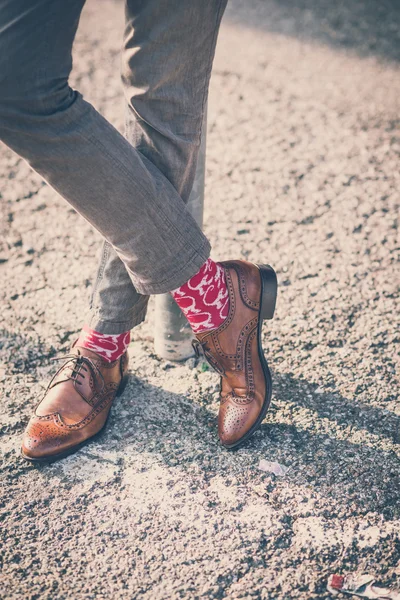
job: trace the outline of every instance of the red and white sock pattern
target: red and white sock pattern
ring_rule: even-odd
[[[86,348],[96,353],[109,362],[113,362],[122,356],[128,348],[130,341],[130,331],[120,334],[103,334],[91,329],[85,324],[75,345]]]
[[[194,333],[197,333],[217,328],[221,325],[228,315],[229,311],[229,295],[226,283],[224,268],[218,263],[209,258],[195,275],[181,287],[174,290],[171,293],[173,297],[188,320]]]

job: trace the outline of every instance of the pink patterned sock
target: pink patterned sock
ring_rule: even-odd
[[[108,362],[112,362],[120,358],[124,354],[128,347],[130,342],[130,331],[120,334],[103,334],[92,329],[91,329],[85,324],[75,345],[89,349],[99,355]]]
[[[225,276],[224,268],[218,263],[209,258],[200,269],[192,278],[179,288],[170,292],[180,308],[188,320],[194,333],[197,333],[217,328],[221,325],[228,315],[229,311],[229,296]]]

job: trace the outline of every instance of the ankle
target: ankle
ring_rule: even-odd
[[[119,359],[126,351],[130,342],[130,331],[119,334],[104,334],[91,329],[88,325],[84,325],[75,346],[80,346],[92,351],[100,356],[109,363]]]
[[[179,288],[170,292],[188,320],[194,333],[198,333],[218,328],[225,320],[229,312],[229,296],[225,276],[225,271],[223,266],[209,258],[195,275]]]

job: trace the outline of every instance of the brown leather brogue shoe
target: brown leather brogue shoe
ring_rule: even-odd
[[[66,360],[51,380],[43,398],[36,408],[35,412],[29,422],[24,434],[21,451],[23,458],[32,462],[52,462],[74,453],[100,433],[106,423],[114,398],[122,393],[127,382],[128,356],[126,352],[119,360],[108,362],[94,352],[74,344],[69,354],[61,359]]]
[[[228,317],[218,329],[196,334],[195,348],[198,353],[200,345],[207,361],[221,376],[220,409],[218,419],[218,429],[221,442],[226,448],[234,448],[248,439],[260,426],[270,404],[272,387],[271,375],[262,349],[261,340],[262,320],[272,318],[274,313],[277,293],[277,281],[275,271],[269,265],[258,265],[242,260],[223,262],[230,299],[230,309]]]

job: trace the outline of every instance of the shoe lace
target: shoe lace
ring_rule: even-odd
[[[222,368],[214,357],[206,341],[202,342],[197,339],[192,339],[192,346],[194,350],[196,357],[199,358],[201,353],[205,359],[215,372],[221,376],[221,377],[225,375],[224,369]]]
[[[78,377],[85,378],[85,373],[89,373],[94,379],[99,375],[104,386],[105,384],[104,377],[99,369],[92,359],[86,356],[74,354],[68,354],[63,356],[52,358],[51,361],[57,361],[64,360],[65,362],[57,371],[50,381],[47,389],[49,389],[53,382],[62,371],[65,370],[68,365],[72,365],[71,373],[65,375],[67,380],[71,380],[78,385],[82,385],[82,381]]]

